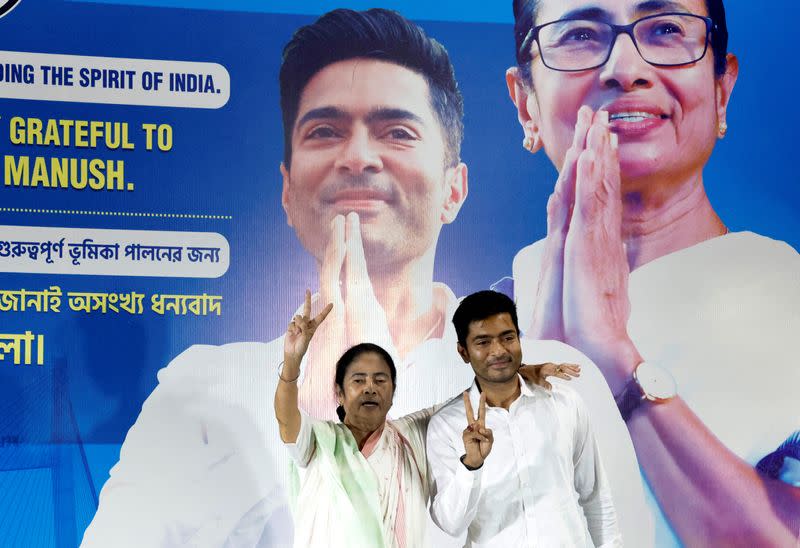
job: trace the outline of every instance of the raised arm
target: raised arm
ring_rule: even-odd
[[[283,442],[292,444],[296,441],[301,425],[301,418],[298,403],[298,389],[297,382],[299,378],[301,361],[317,328],[324,320],[332,308],[332,304],[328,304],[315,318],[310,319],[311,303],[311,293],[307,289],[302,315],[296,315],[289,324],[284,339],[284,358],[283,367],[279,374],[279,382],[276,390],[274,403],[276,418],[279,424],[280,435]]]
[[[493,432],[485,426],[486,404],[485,393],[480,396],[478,415],[476,420],[468,392],[464,392],[464,402],[467,426],[462,433],[462,444],[455,443],[445,419],[439,421],[433,420],[428,431],[428,454],[433,481],[431,515],[435,523],[448,534],[458,536],[466,530],[477,514],[481,483],[481,469],[485,460],[490,453],[493,442]]]

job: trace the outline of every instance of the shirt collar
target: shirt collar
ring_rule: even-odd
[[[517,378],[520,385],[520,398],[532,398],[552,395],[550,391],[536,384],[530,385],[517,373]],[[469,390],[469,395],[473,408],[477,413],[477,407],[479,403],[481,393],[477,383],[477,379],[473,379],[472,385]],[[519,401],[518,397],[515,401]]]

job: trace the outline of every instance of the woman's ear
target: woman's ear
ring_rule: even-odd
[[[731,53],[727,54],[726,70],[724,74],[717,78],[716,87],[716,100],[717,120],[720,137],[723,137],[727,131],[727,110],[732,92],[738,77],[739,66],[737,57]]]
[[[517,111],[518,120],[523,129],[523,147],[533,153],[542,148],[542,141],[539,129],[539,122],[540,118],[536,98],[530,83],[525,81],[518,67],[511,67],[506,72],[506,82],[510,98]]]

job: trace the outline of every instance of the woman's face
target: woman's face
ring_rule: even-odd
[[[515,69],[509,71],[508,84],[526,134],[538,136],[552,162],[560,169],[573,137],[578,109],[585,104],[596,110],[607,110],[611,116],[611,129],[619,136],[621,172],[626,189],[633,190],[638,184],[652,184],[653,175],[666,181],[680,181],[699,173],[712,151],[736,76],[736,59],[731,55],[728,73],[720,79],[715,77],[712,51],[709,45],[704,57],[693,64],[676,67],[656,67],[644,61],[628,35],[619,34],[608,62],[599,68],[578,72],[558,72],[543,65],[535,42],[531,45],[533,58],[531,64],[532,90],[522,87]],[[644,16],[668,12],[683,12],[706,16],[707,12],[704,0],[682,0],[675,2],[623,0],[540,0],[535,25],[561,19],[575,10],[593,8],[581,18],[595,19],[616,24],[628,24]],[[647,117],[623,115],[626,113],[647,113]]]
[[[357,357],[347,366],[342,386],[338,388],[339,403],[344,407],[346,415],[345,423],[354,425],[364,430],[376,430],[385,420],[392,403],[394,391],[390,368],[382,356],[373,352],[364,352]]]

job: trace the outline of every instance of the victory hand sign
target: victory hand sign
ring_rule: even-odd
[[[275,415],[278,422],[281,439],[287,443],[294,443],[300,430],[301,418],[298,406],[298,396],[297,381],[300,375],[300,364],[312,338],[317,329],[331,311],[333,305],[329,304],[315,317],[311,319],[311,293],[307,289],[302,314],[297,315],[290,321],[284,339],[284,358],[283,369],[278,372],[279,380],[274,399]]]
[[[481,467],[491,450],[493,442],[493,432],[485,426],[486,404],[486,398],[485,394],[481,394],[477,419],[475,417],[468,391],[464,391],[463,396],[467,419],[467,426],[463,433],[462,437],[466,453],[461,459],[462,463],[469,469],[476,469]]]
[[[302,315],[295,315],[289,324],[284,339],[284,367],[280,377],[285,382],[294,382],[299,374],[300,363],[316,330],[325,319],[334,305],[329,304],[314,318],[310,318],[311,304],[311,296],[310,291],[306,290],[304,306]]]

